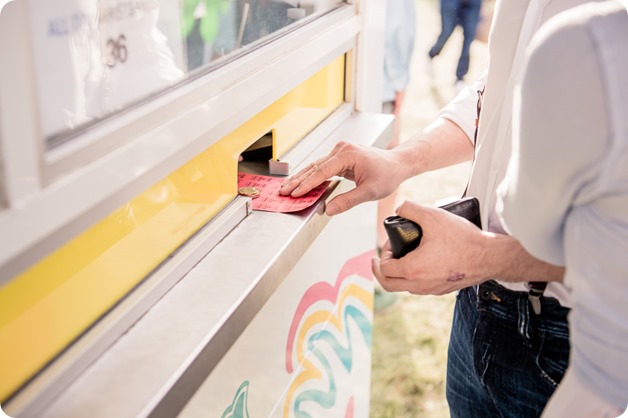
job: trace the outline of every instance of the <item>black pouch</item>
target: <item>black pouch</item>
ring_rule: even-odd
[[[423,233],[421,227],[414,222],[399,216],[390,216],[384,220],[384,226],[390,241],[392,253],[394,258],[400,258],[419,246]],[[454,202],[440,207],[456,215],[463,217],[481,228],[481,221],[479,205],[477,198],[471,197],[467,197]]]

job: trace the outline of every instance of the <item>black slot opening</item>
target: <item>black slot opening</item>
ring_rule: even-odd
[[[269,175],[269,162],[272,158],[273,153],[272,144],[272,132],[268,132],[252,144],[240,154],[240,160],[238,166],[238,171],[253,174]]]

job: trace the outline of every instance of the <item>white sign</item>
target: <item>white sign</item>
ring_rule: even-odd
[[[43,0],[29,1],[33,48],[42,130],[47,137],[76,127],[85,122],[100,118],[173,84],[184,76],[183,67],[183,41],[181,36],[179,2],[174,0]]]

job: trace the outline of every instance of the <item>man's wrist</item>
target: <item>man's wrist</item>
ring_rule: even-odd
[[[564,273],[564,267],[552,265],[534,257],[525,250],[518,240],[509,235],[483,231],[481,240],[478,244],[481,248],[482,277],[485,281],[494,278],[508,282],[551,281],[562,281]]]
[[[391,150],[395,159],[398,163],[397,170],[402,176],[404,180],[414,177],[425,172],[426,172],[424,159],[428,152],[427,148],[430,145],[422,141],[418,140],[411,143],[407,142],[399,145]]]
[[[504,280],[508,274],[508,265],[512,263],[512,258],[511,254],[514,239],[507,235],[494,233],[486,231],[482,231],[481,237],[481,241],[478,245],[482,254],[479,258],[481,261],[481,273],[482,281],[496,278]]]

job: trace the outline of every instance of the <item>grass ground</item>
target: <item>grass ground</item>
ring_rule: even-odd
[[[376,314],[374,324],[373,361],[378,367],[374,367],[372,372],[371,417],[378,418],[420,417],[443,418],[450,416],[444,396],[446,356],[449,330],[454,299],[452,295],[441,297],[401,295],[394,305]]]
[[[371,418],[437,418],[450,417],[444,394],[447,348],[455,296],[419,296],[400,293],[393,305],[374,313],[373,360],[371,400]],[[412,67],[412,80],[401,115],[402,141],[421,130],[434,119],[439,109],[454,96],[455,69],[462,41],[459,29],[454,33],[440,56],[433,61],[433,75],[429,76],[427,70],[427,51],[441,29],[437,0],[417,0],[417,38]],[[430,205],[438,205],[440,200],[458,197],[463,193],[470,168],[469,163],[424,174],[401,185],[397,198],[399,202],[409,200]],[[480,42],[474,42],[468,80],[474,80],[483,72],[487,58],[486,45]]]

